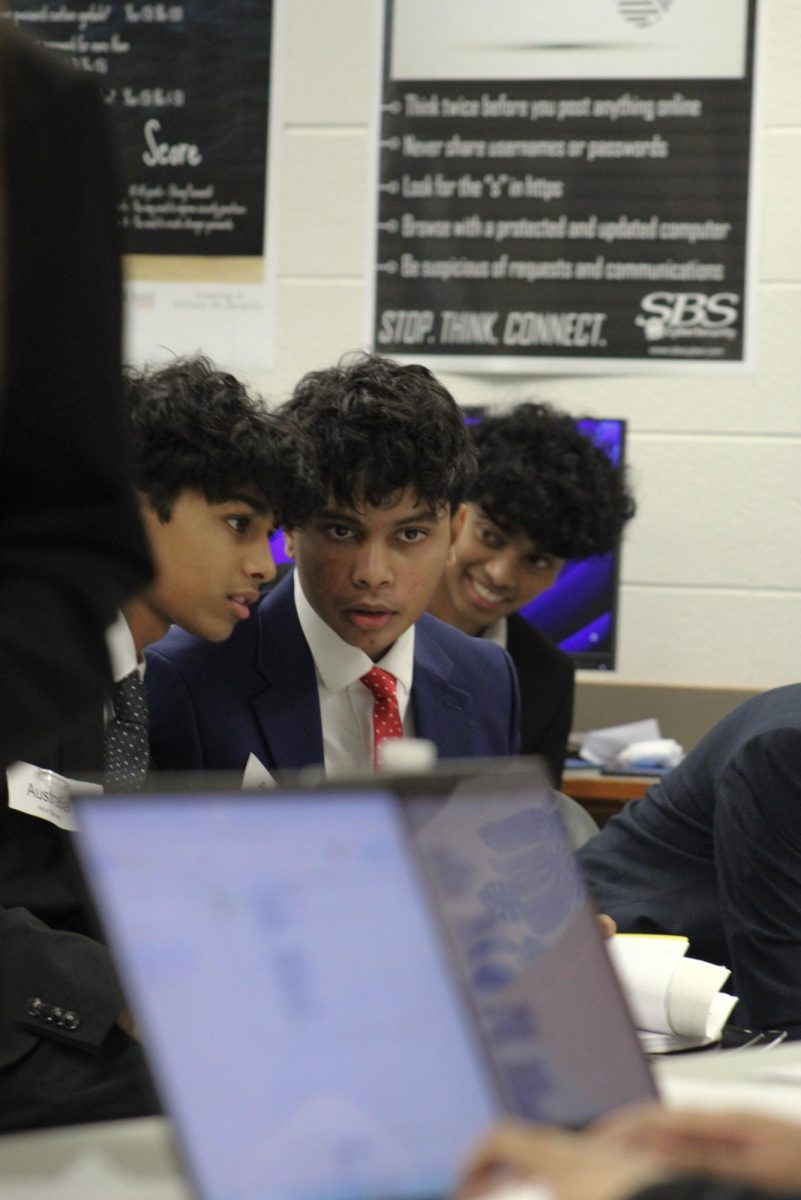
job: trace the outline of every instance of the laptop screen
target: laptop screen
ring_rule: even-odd
[[[388,795],[275,794],[249,797],[234,793],[216,796],[141,796],[78,801],[82,857],[144,1037],[159,1091],[175,1122],[198,1193],[206,1200],[337,1200],[378,1195],[416,1197],[444,1194],[469,1143],[499,1114],[500,1102],[437,929],[395,800]]]
[[[622,1105],[656,1098],[656,1089],[617,979],[597,927],[595,913],[563,828],[556,794],[524,771],[464,778],[445,801],[411,793],[402,799],[438,908],[509,1110],[518,1116],[577,1128]]]
[[[620,1106],[657,1098],[653,1077],[597,925],[595,912],[566,834],[563,807],[572,803],[551,789],[539,759],[443,761],[430,774],[382,776],[382,783],[395,793],[411,830],[438,916],[499,1083],[507,1110],[518,1116],[577,1128]],[[354,777],[346,782],[349,789],[374,786],[374,779]],[[318,780],[318,786],[335,788],[343,782]]]

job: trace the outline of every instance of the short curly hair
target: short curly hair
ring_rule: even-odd
[[[337,503],[352,507],[365,502],[378,508],[408,487],[435,510],[448,505],[453,512],[463,498],[475,468],[475,457],[461,412],[452,396],[427,368],[417,364],[404,365],[380,356],[360,354],[343,358],[337,366],[305,374],[279,412],[297,420],[313,439],[323,489]]]
[[[627,487],[624,469],[613,464],[607,454],[577,429],[575,418],[542,403],[523,403],[507,413],[492,415],[469,427],[478,455],[478,474],[466,497],[481,507],[488,517],[508,533],[523,531],[539,549],[563,558],[583,558],[613,550],[625,525],[635,513],[635,502]]]
[[[250,393],[243,383],[202,356],[177,358],[167,366],[126,370],[124,381],[125,411],[134,461],[134,481],[139,491],[144,493],[162,521],[168,521],[176,498],[185,488],[201,492],[209,503],[221,503],[241,493],[244,487],[256,488],[266,508],[280,524],[303,520],[320,505],[322,495],[316,476],[310,439],[293,422],[269,414],[260,399]]]

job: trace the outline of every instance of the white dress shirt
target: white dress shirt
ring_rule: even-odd
[[[294,570],[294,597],[300,625],[314,660],[322,725],[325,769],[327,774],[353,773],[373,765],[373,697],[359,679],[375,665],[391,673],[397,679],[397,699],[405,736],[413,737],[413,716],[410,703],[414,657],[414,625],[403,633],[376,665],[363,650],[345,643],[319,616],[310,605],[301,586],[299,572]]]
[[[500,646],[500,647],[507,650],[508,632],[508,625],[506,617],[502,617],[497,621],[483,629],[480,634],[481,637]]]
[[[123,614],[119,613],[114,623],[107,628],[105,635],[107,648],[109,655],[114,682],[118,682],[136,669],[143,670],[144,662],[140,664],[137,660],[137,655],[133,637],[127,622]]]
[[[144,677],[145,659],[138,660],[133,636],[124,615],[120,612],[113,624],[106,629],[105,636],[114,683],[119,681],[136,670]],[[115,715],[114,708],[111,698],[107,696],[104,707],[104,720],[107,724]]]

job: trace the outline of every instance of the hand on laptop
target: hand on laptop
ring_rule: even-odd
[[[580,1134],[567,1132],[544,1126],[530,1125],[510,1121],[497,1126],[476,1150],[465,1170],[456,1200],[468,1200],[480,1196],[491,1198],[497,1189],[500,1200],[503,1188],[528,1179],[545,1186],[556,1200],[620,1200],[662,1179],[666,1173],[662,1158],[650,1150],[626,1143],[612,1135],[590,1131]]]
[[[801,1188],[801,1126],[794,1122],[747,1112],[670,1111],[655,1105],[624,1110],[605,1118],[594,1127],[600,1137],[608,1137],[625,1147],[652,1151],[670,1163],[674,1170],[735,1178],[769,1189],[785,1190]]]
[[[697,1174],[738,1180],[774,1192],[801,1189],[801,1124],[747,1112],[670,1111],[651,1104],[619,1111],[581,1133],[569,1133],[542,1126],[508,1123],[496,1127],[479,1147],[465,1170],[457,1200],[468,1200],[481,1194],[502,1196],[498,1188],[529,1179],[548,1188],[555,1200],[621,1200],[668,1176]]]

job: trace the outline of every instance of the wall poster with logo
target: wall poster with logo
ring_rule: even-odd
[[[126,270],[126,351],[131,359],[164,358],[200,350],[229,365],[260,367],[271,365],[270,261],[267,254],[267,206],[268,156],[273,0],[237,0],[235,16],[226,0],[204,0],[200,5],[182,0],[107,0],[103,2],[10,0],[6,17],[74,64],[95,75],[108,109],[121,176],[118,208]]]
[[[758,0],[441,0],[385,0],[382,91],[377,124],[374,248],[370,341],[382,353],[425,360],[442,369],[471,371],[602,372],[737,371],[750,366],[753,155],[752,150]]]

